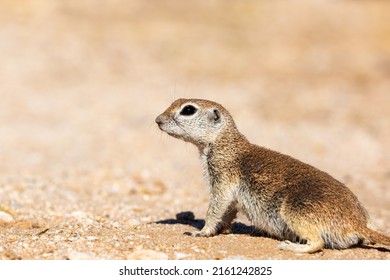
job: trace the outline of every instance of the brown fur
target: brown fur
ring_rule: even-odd
[[[251,144],[238,130],[229,112],[219,104],[207,100],[191,99],[178,99],[164,113],[157,117],[156,121],[161,129],[174,137],[193,143],[198,147],[205,177],[209,185],[210,203],[204,228],[200,231],[189,233],[194,236],[212,236],[222,232],[227,232],[238,211],[243,211],[253,224],[277,239],[286,240],[279,245],[278,249],[312,253],[320,250],[324,247],[341,249],[362,243],[379,243],[390,246],[390,238],[369,228],[371,223],[367,212],[352,192],[343,184],[326,173],[289,156]],[[196,112],[187,116],[181,112],[187,106],[195,107]],[[305,240],[306,244],[291,243],[296,240]]]

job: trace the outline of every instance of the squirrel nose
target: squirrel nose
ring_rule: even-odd
[[[159,115],[155,120],[155,122],[159,125],[163,124],[166,118],[162,115]]]

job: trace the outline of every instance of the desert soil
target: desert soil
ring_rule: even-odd
[[[196,147],[160,133],[153,120],[177,97],[209,98],[223,104],[233,115],[239,128],[252,142],[293,156],[324,170],[348,185],[368,210],[378,230],[390,235],[390,16],[390,1],[131,1],[117,0],[96,4],[97,1],[3,0],[0,11],[0,259],[381,259],[390,260],[390,252],[380,247],[354,248],[346,250],[326,250],[310,255],[279,251],[275,248],[279,241],[257,235],[243,215],[236,220],[233,233],[209,238],[195,238],[182,234],[203,226],[208,200],[207,188],[202,180]]]

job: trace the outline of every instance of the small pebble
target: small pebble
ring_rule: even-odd
[[[168,260],[168,255],[164,253],[155,251],[153,250],[137,250],[127,255],[127,259],[130,260]]]
[[[69,260],[94,260],[97,258],[94,255],[82,252],[75,251],[71,251],[69,252],[68,252],[67,256]]]
[[[74,211],[70,213],[70,216],[79,220],[85,219],[87,218],[87,214],[85,212],[81,211]]]
[[[87,236],[87,240],[92,241],[98,240],[99,238],[95,236]]]
[[[141,224],[141,221],[138,219],[132,219],[128,222],[133,226],[137,226]]]
[[[5,212],[0,211],[0,222],[4,222],[6,223],[13,222],[14,220],[14,218],[9,214]]]
[[[179,252],[175,252],[177,253],[174,253],[175,259],[178,260],[184,259],[188,257],[188,254]]]
[[[229,256],[223,259],[226,260],[245,260],[245,257],[240,255],[237,255],[233,256]]]

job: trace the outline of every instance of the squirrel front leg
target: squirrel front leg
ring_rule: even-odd
[[[184,233],[191,236],[202,237],[209,237],[214,236],[221,232],[225,233],[229,232],[232,221],[235,219],[237,212],[236,204],[230,191],[227,190],[222,192],[212,192],[211,196],[211,200],[208,209],[204,226],[201,231],[188,232]]]

